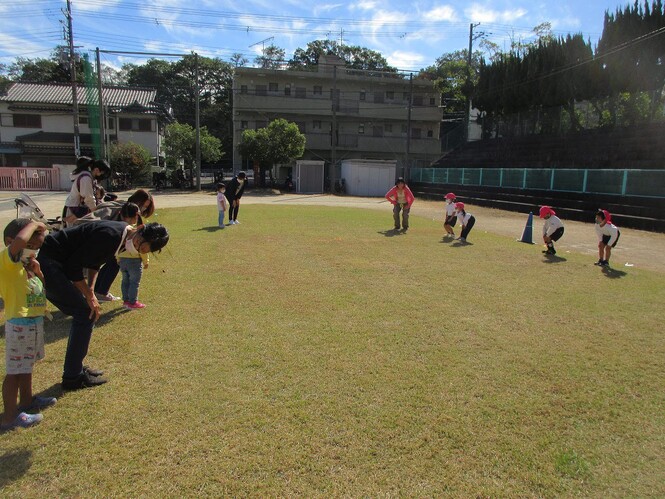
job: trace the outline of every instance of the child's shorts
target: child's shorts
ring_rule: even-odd
[[[35,318],[16,318],[7,320],[5,324],[6,354],[6,375],[27,374],[32,373],[35,362],[44,358],[44,322],[43,317],[37,317]]]
[[[458,216],[453,215],[451,216],[446,217],[444,224],[453,227],[456,225],[457,217]]]
[[[610,240],[611,240],[611,236],[607,235],[602,236],[602,240],[603,244],[608,245]],[[613,248],[616,247],[620,237],[620,230],[617,234],[617,237],[615,241],[612,245],[611,247]]]
[[[553,241],[557,241],[563,236],[564,232],[564,227],[559,227],[548,237]]]

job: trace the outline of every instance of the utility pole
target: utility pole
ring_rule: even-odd
[[[338,102],[337,93],[337,65],[333,65],[333,84],[332,107],[331,151],[330,183],[330,189],[334,194],[336,177],[336,156],[337,134],[337,129],[336,114]]]
[[[403,176],[406,182],[408,182],[410,154],[411,134],[411,120],[413,97],[413,75],[414,74],[410,73],[409,84],[408,102],[407,125],[407,133],[406,146],[405,163],[403,171]]]
[[[198,54],[194,53],[195,61],[195,137],[196,143],[195,147],[197,178],[197,190],[201,192],[201,154],[200,131],[200,111],[199,94],[200,96],[199,87],[199,67]]]
[[[102,90],[102,79],[100,53],[98,46],[96,49],[96,65],[98,80],[97,82],[98,90],[99,118],[100,146],[100,159],[106,159],[106,132],[105,134],[106,127]]]
[[[71,78],[72,94],[73,117],[74,133],[74,152],[77,160],[80,154],[79,110],[78,105],[77,87],[76,76],[76,62],[74,46],[71,6],[71,0],[67,0],[67,10],[68,32],[69,52],[70,74]]]
[[[480,23],[475,24],[471,23],[470,25],[469,40],[469,45],[467,57],[467,89],[470,89],[471,79],[472,54],[474,37],[473,32],[474,28],[478,26]],[[471,109],[471,104],[472,106],[470,95],[466,95],[466,100],[465,127],[464,134],[464,143],[468,142],[470,121]],[[482,33],[478,35],[482,37]]]

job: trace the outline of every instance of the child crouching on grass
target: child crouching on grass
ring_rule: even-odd
[[[456,239],[461,242],[466,243],[468,235],[475,224],[475,217],[469,213],[466,212],[464,203],[460,202],[455,203],[455,208],[457,219],[460,223],[462,230],[459,238]]]
[[[451,192],[445,195],[446,209],[445,215],[444,228],[446,232],[446,237],[450,237],[454,238],[455,236],[453,228],[455,225],[457,219],[455,213],[455,209],[456,195]]]
[[[149,260],[147,253],[140,253],[134,246],[131,240],[127,240],[125,244],[125,251],[120,253],[118,257],[119,268],[122,275],[121,290],[123,302],[123,307],[129,309],[144,309],[146,305],[138,301],[138,291],[140,284],[143,269],[148,267]],[[138,221],[139,211],[138,205],[128,202],[122,206],[120,214],[122,220],[132,226],[136,225]]]
[[[607,210],[601,209],[596,212],[595,219],[596,223],[595,228],[598,238],[599,261],[594,264],[596,265],[605,267],[609,266],[609,261],[611,254],[612,248],[615,248],[620,236],[620,232],[617,227],[613,224],[611,215]]]
[[[544,219],[545,221],[543,228],[543,240],[547,247],[548,248],[542,252],[548,255],[555,255],[556,251],[553,243],[561,238],[564,233],[564,228],[562,222],[556,215],[555,211],[550,206],[541,206],[539,214],[540,218]]]
[[[39,423],[44,418],[40,413],[32,414],[26,413],[56,404],[56,398],[33,396],[32,388],[32,374],[35,362],[44,358],[44,337],[43,318],[46,312],[46,300],[41,269],[35,257],[45,238],[47,230],[44,224],[27,219],[16,219],[9,223],[4,231],[4,241],[6,248],[0,255],[0,292],[5,304],[6,375],[2,386],[4,413],[0,427],[2,432],[21,427],[26,428]],[[16,404],[20,393],[20,405]]]

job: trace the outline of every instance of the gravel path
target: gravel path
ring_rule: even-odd
[[[665,273],[665,234],[629,229],[621,229],[621,238],[617,247],[612,253],[612,262],[615,267],[631,266]],[[248,191],[242,199],[242,204],[274,204],[340,206],[382,210],[386,212],[387,224],[392,223],[390,205],[383,198],[364,198],[347,196],[286,194],[252,191]],[[474,231],[485,231],[517,239],[521,236],[527,217],[523,214],[468,205],[468,211],[474,214],[477,220]],[[590,260],[597,260],[597,244],[593,224],[564,220],[566,234],[556,245],[558,253],[575,252],[589,255]],[[215,206],[215,194],[210,192],[181,192],[168,190],[153,193],[157,209],[187,206]],[[67,192],[34,192],[29,194],[45,214],[50,217],[60,214]],[[411,215],[443,222],[443,203],[417,199],[412,208]],[[4,227],[16,214],[13,200],[19,193],[10,191],[0,191],[0,229]],[[538,243],[534,248],[534,254],[540,252],[542,221],[535,215],[534,220],[534,242]],[[411,230],[417,230],[418,224],[417,219],[411,222]],[[130,192],[121,194],[121,198],[129,196]]]

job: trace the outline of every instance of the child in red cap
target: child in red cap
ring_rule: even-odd
[[[446,232],[446,237],[450,237],[454,238],[455,236],[453,228],[456,222],[455,209],[456,196],[453,192],[448,192],[444,197],[446,204],[446,210],[445,215],[444,228]]]
[[[460,237],[456,239],[464,243],[465,243],[468,235],[471,230],[475,224],[475,217],[469,213],[466,212],[464,203],[460,202],[455,203],[455,208],[457,219],[462,227]]]
[[[594,265],[606,267],[609,266],[609,260],[611,255],[611,251],[616,245],[620,236],[620,232],[617,227],[613,224],[611,215],[607,210],[601,209],[596,212],[595,219],[596,223],[595,228],[598,238],[599,261]]]
[[[543,239],[547,247],[548,248],[542,252],[548,255],[555,255],[556,251],[554,248],[554,241],[558,241],[562,236],[564,232],[564,227],[560,219],[556,215],[555,211],[550,206],[541,206],[539,214],[540,218],[544,219],[545,221],[543,228]]]

